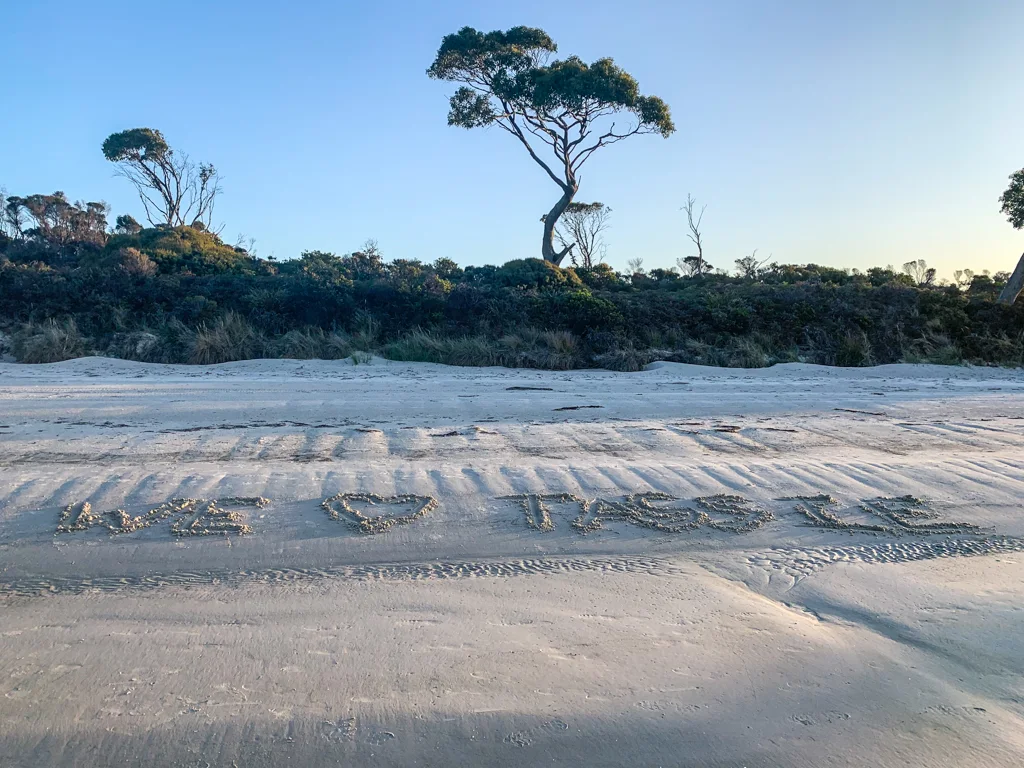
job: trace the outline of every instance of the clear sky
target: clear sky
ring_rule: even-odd
[[[159,128],[174,147],[218,166],[225,179],[217,216],[229,241],[239,232],[256,238],[259,255],[289,259],[307,248],[348,252],[374,237],[388,258],[453,258],[461,264],[495,263],[539,255],[540,217],[557,199],[558,190],[512,138],[497,129],[468,131],[446,126],[447,96],[455,87],[424,75],[444,35],[468,24],[484,31],[518,25],[540,26],[558,42],[560,56],[611,57],[639,80],[642,90],[669,102],[678,130],[670,139],[644,135],[598,152],[584,171],[579,201],[601,200],[614,210],[607,260],[617,268],[639,255],[647,268],[666,267],[690,253],[679,208],[689,192],[706,204],[706,258],[720,267],[753,250],[783,262],[866,268],[924,258],[946,278],[957,268],[1013,269],[1024,242],[997,211],[1009,174],[1024,165],[1024,73],[1020,64],[1024,3],[1019,0],[861,0],[857,2],[718,0],[592,0],[585,2],[446,0],[291,0],[180,0],[173,2],[35,0],[10,4],[0,16],[0,105],[0,185],[13,195],[62,190],[72,199],[107,200],[117,213],[143,214],[133,191],[101,156],[100,144],[110,132],[140,126]]]

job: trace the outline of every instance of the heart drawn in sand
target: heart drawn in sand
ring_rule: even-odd
[[[377,534],[385,532],[393,526],[410,524],[422,518],[438,506],[438,502],[434,497],[408,494],[404,495],[384,496],[366,493],[341,493],[325,500],[321,505],[331,519],[348,522],[361,532],[369,534]]]

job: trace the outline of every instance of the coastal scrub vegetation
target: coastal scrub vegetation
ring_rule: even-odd
[[[961,272],[954,284],[941,284],[926,266],[910,261],[904,269],[874,268],[863,272],[821,266],[764,263],[753,256],[737,260],[735,273],[654,269],[619,273],[604,263],[567,269],[539,259],[514,260],[502,265],[461,267],[451,260],[385,259],[374,242],[346,255],[310,250],[291,260],[264,259],[200,226],[138,226],[121,218],[109,232],[105,205],[71,201],[56,193],[3,200],[4,233],[0,240],[0,323],[9,353],[22,362],[50,362],[94,353],[150,362],[213,363],[264,357],[341,359],[371,353],[398,360],[565,369],[594,366],[633,371],[656,359],[715,365],[754,367],[794,361],[850,366],[906,361],[1019,365],[1024,361],[1024,307],[996,302],[1008,276]]]

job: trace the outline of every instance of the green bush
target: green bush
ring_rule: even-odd
[[[142,230],[133,234],[120,234],[110,237],[105,250],[107,254],[113,255],[126,249],[133,249],[153,262],[161,273],[188,273],[196,275],[210,275],[228,272],[243,273],[254,271],[253,260],[246,251],[225,244],[213,233],[188,226],[172,227],[161,226]]]
[[[549,262],[537,259],[521,259],[507,262],[495,271],[491,280],[495,285],[518,288],[573,288],[583,286],[582,282],[573,269],[563,269]]]

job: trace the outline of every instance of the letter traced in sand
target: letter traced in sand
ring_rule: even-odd
[[[571,523],[572,528],[584,535],[604,528],[604,521],[619,521],[667,533],[680,533],[706,527],[727,532],[742,533],[758,529],[775,518],[771,512],[758,507],[751,501],[740,496],[718,495],[694,499],[696,507],[672,505],[678,498],[667,494],[652,492],[626,495],[621,501],[601,498],[589,500],[570,494],[523,494],[504,498],[517,501],[523,509],[528,526],[542,532],[554,531],[555,526],[548,504],[571,504],[579,511]]]
[[[853,533],[857,532],[889,535],[916,534],[983,534],[983,528],[969,523],[938,521],[938,515],[929,509],[924,501],[910,495],[892,498],[880,497],[860,502],[855,511],[842,518],[834,510],[841,502],[826,493],[814,496],[787,497],[779,500],[791,502],[794,510],[815,526]]]
[[[249,507],[264,508],[271,502],[263,497],[231,497],[217,500],[193,499],[174,499],[150,510],[146,514],[133,517],[122,509],[96,513],[89,502],[73,503],[66,506],[61,513],[55,534],[79,532],[95,527],[102,528],[115,535],[135,532],[149,527],[157,522],[175,518],[170,527],[171,534],[178,536],[209,535],[223,533],[247,534],[253,532],[242,513],[236,510],[229,510],[222,507]]]
[[[586,499],[569,493],[529,494],[501,497],[518,503],[529,527],[544,534],[557,528],[552,508],[568,506],[572,513],[570,528],[583,535],[604,529],[607,524],[623,523],[671,534],[707,529],[740,534],[758,530],[774,520],[776,515],[742,496],[723,494],[699,497],[687,503],[674,496],[654,491],[613,498]],[[240,507],[265,507],[271,502],[261,497],[232,497],[213,500],[177,498],[134,517],[121,508],[97,513],[89,502],[70,504],[61,512],[56,534],[79,532],[97,527],[115,535],[139,531],[167,519],[174,536],[186,536],[252,532]],[[943,521],[922,500],[912,496],[871,498],[842,509],[837,498],[824,494],[777,499],[790,505],[792,510],[812,526],[846,532],[893,536],[908,535],[983,535],[982,527],[964,522]],[[340,493],[320,503],[331,519],[348,523],[364,534],[380,534],[395,526],[415,523],[440,505],[434,497],[409,494],[385,496],[369,493]]]
[[[268,501],[262,498],[253,499],[233,497],[227,499],[212,501],[188,499],[176,501],[183,502],[179,507],[181,514],[171,527],[171,532],[178,536],[207,535],[222,533],[248,534],[252,532],[252,528],[246,522],[244,514],[236,510],[225,509],[217,505],[234,506],[255,506],[261,508],[267,505]]]
[[[394,525],[408,525],[422,518],[438,506],[438,502],[434,497],[413,495],[380,496],[375,494],[361,493],[342,493],[322,501],[321,505],[331,519],[348,522],[363,533],[370,534],[384,533]],[[353,506],[354,503],[371,507],[396,506],[404,510],[405,514],[392,515],[380,514],[368,515]]]

